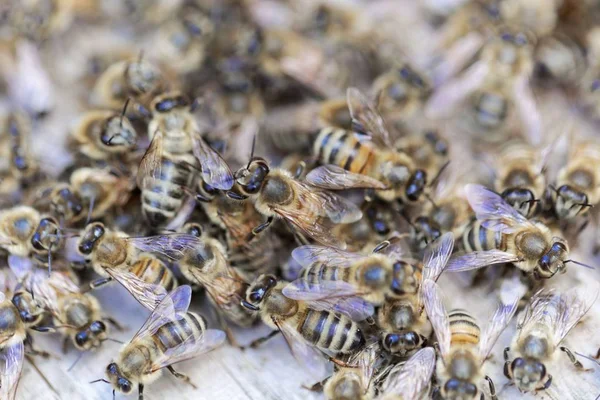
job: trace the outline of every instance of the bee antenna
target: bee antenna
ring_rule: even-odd
[[[589,360],[599,365],[600,365],[600,361],[592,356],[588,356],[583,354],[576,351],[574,351],[575,354],[579,356]]]
[[[558,195],[556,196],[562,197],[561,193],[559,191],[554,185],[550,184],[548,184],[548,187]]]
[[[101,379],[97,379],[89,382],[89,384],[93,384],[99,382],[103,382],[109,384],[111,383],[107,380],[103,378],[99,378]]]
[[[80,352],[80,353],[76,359],[68,369],[67,372],[70,372],[81,359],[84,354],[85,354],[84,352]]]
[[[428,193],[424,193],[424,195],[427,199],[427,200],[431,202],[431,203],[434,207],[435,208],[437,209],[438,207],[434,201]]]
[[[584,263],[579,262],[575,260],[570,259],[568,260],[567,260],[563,263],[567,263],[570,262],[575,264],[578,265],[582,266],[589,269],[595,269],[595,267],[589,265]]]
[[[450,161],[447,161],[438,171],[436,175],[431,182],[430,181],[429,187],[433,187],[437,182],[440,178],[445,170],[446,170],[450,163]]]
[[[122,129],[123,119],[128,106],[131,99],[129,96],[125,102],[124,106],[122,110],[120,121],[120,126]],[[109,140],[109,145],[112,138],[112,136]]]
[[[107,337],[105,340],[114,342],[120,344],[125,344],[124,342],[113,338]]]
[[[254,157],[255,148],[256,140],[256,135],[254,135],[252,143],[250,158],[248,163],[246,169],[249,169],[251,163]]]

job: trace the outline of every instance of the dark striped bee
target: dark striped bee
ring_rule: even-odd
[[[484,377],[489,383],[492,399],[497,399],[492,379],[483,374],[482,367],[499,336],[510,321],[516,311],[519,297],[512,298],[508,305],[501,304],[490,320],[484,327],[483,333],[474,318],[466,311],[457,309],[447,312],[443,303],[440,290],[435,282],[427,279],[423,284],[425,309],[433,327],[439,345],[440,357],[436,370],[437,379],[440,385],[439,392],[444,399],[462,400],[467,399],[478,399],[482,391],[479,386]]]
[[[153,382],[161,375],[162,369],[167,368],[174,376],[195,387],[188,377],[175,371],[171,365],[200,355],[216,348],[224,342],[225,338],[224,332],[212,329],[207,329],[204,317],[188,310],[191,297],[191,286],[183,285],[169,293],[158,305],[134,337],[123,347],[115,361],[111,362],[106,369],[107,380],[101,380],[112,385],[114,389],[128,395],[137,385],[139,395],[139,399],[143,399],[144,386]]]

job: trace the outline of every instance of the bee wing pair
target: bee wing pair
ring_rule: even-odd
[[[200,161],[202,178],[207,184],[217,189],[224,190],[230,190],[234,182],[233,174],[228,165],[222,157],[205,142],[198,132],[192,132],[193,155]],[[145,177],[159,178],[161,174],[161,161],[163,157],[163,148],[164,134],[161,130],[157,130],[148,149],[141,160],[137,178],[137,185],[141,188]]]
[[[589,310],[598,298],[598,283],[592,287],[583,289],[579,288],[574,288],[562,294],[555,293],[553,290],[540,290],[532,297],[526,308],[523,312],[518,324],[518,336],[523,332],[528,332],[532,326],[538,323],[543,323],[551,328],[553,333],[552,337],[554,340],[553,346],[558,346],[570,331],[581,319]]]
[[[186,314],[191,300],[191,289],[189,285],[184,285],[175,289],[166,296],[156,307],[149,317],[136,334],[131,341],[133,343],[152,335],[161,327],[166,324],[172,322],[176,322],[183,318]],[[203,332],[202,336],[198,338],[190,336],[187,340],[172,348],[167,349],[158,359],[154,360],[151,369],[152,372],[168,366],[194,357],[212,350],[222,344],[225,340],[225,333],[218,330],[208,329]]]
[[[424,303],[427,314],[435,333],[442,358],[445,363],[450,354],[451,340],[451,334],[448,314],[443,303],[442,293],[437,284],[433,281],[428,279],[423,284]],[[519,298],[511,298],[510,304],[501,304],[485,326],[480,340],[478,352],[478,358],[480,363],[484,362],[496,341],[501,333],[505,328],[516,311]]]
[[[533,224],[517,211],[503,200],[499,195],[488,189],[480,185],[468,184],[465,188],[466,197],[475,213],[478,220],[482,221],[482,226],[490,230],[507,234],[511,234],[521,229],[526,228],[536,230],[537,228]],[[492,264],[515,262],[520,261],[519,257],[513,254],[498,250],[489,250],[485,251],[477,251],[453,258],[449,262],[446,270],[453,272],[465,271],[485,267]]]
[[[418,400],[429,384],[435,368],[436,357],[433,348],[429,347],[420,350],[412,356],[405,363],[397,364],[389,373],[386,379],[382,384],[380,393],[382,398],[392,397],[400,397],[406,400]]]
[[[336,165],[329,164],[312,169],[306,176],[306,181],[312,185],[320,188],[332,190],[363,189],[372,189],[383,190],[388,187],[378,180],[368,176],[348,171]]]
[[[5,347],[0,350],[0,399],[13,400],[16,398],[16,393],[24,361],[24,343],[21,341],[11,346]]]

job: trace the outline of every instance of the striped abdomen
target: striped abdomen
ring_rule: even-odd
[[[366,342],[362,332],[356,323],[344,315],[328,311],[319,311],[308,308],[300,320],[298,326],[298,330],[306,340],[318,347],[336,353],[346,353],[356,351]]]
[[[159,259],[148,256],[141,256],[131,267],[130,273],[131,272],[143,281],[149,284],[154,285],[162,286],[169,292],[177,287],[177,281],[171,270]]]
[[[192,312],[188,312],[183,318],[176,321],[171,321],[163,325],[152,335],[152,339],[159,349],[164,352],[168,349],[174,348],[187,341],[193,343],[202,338],[202,335],[206,328],[206,320],[201,316]]]
[[[158,227],[170,221],[177,213],[181,207],[183,200],[186,195],[184,187],[190,187],[193,176],[186,162],[173,160],[169,158],[163,158],[159,169],[160,173],[155,177],[148,176],[144,178],[142,188],[142,206],[143,212],[149,224],[153,227]]]
[[[507,242],[508,236],[498,231],[489,230],[482,226],[480,221],[474,220],[468,225],[463,233],[463,245],[466,252],[481,251],[496,249],[503,251],[507,251]]]
[[[321,164],[333,164],[355,173],[369,175],[370,165],[375,162],[376,156],[376,151],[369,143],[361,143],[356,136],[354,132],[336,128],[324,128],[319,134],[316,140],[313,148],[313,152]]]
[[[479,343],[480,335],[480,329],[475,319],[463,309],[454,309],[449,314],[449,320],[451,336],[451,345],[476,345]]]
[[[335,281],[339,280],[347,282],[354,268],[330,266],[325,263],[316,262],[308,267],[303,269],[300,274],[302,279],[308,284],[318,284],[324,281]]]

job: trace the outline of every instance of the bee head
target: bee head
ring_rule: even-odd
[[[542,255],[538,262],[537,268],[534,270],[535,274],[542,278],[549,278],[558,272],[565,271],[565,264],[569,254],[569,251],[564,240],[555,236],[549,250]]]
[[[442,232],[439,226],[435,221],[430,218],[426,216],[419,216],[412,223],[411,227],[414,232],[414,236],[417,241],[417,246],[422,249],[423,249],[430,243],[434,241],[441,236]]]
[[[368,207],[365,213],[367,217],[371,224],[371,229],[379,235],[384,236],[388,235],[391,230],[389,223],[386,221],[385,217],[378,212],[377,208],[373,207]]]
[[[121,115],[115,115],[107,120],[100,136],[100,140],[103,146],[109,148],[112,152],[123,151],[133,148],[136,144],[137,140],[137,134],[129,119]]]
[[[479,390],[477,386],[471,382],[464,380],[456,378],[451,378],[446,382],[442,388],[441,392],[444,399],[455,400],[459,400],[474,399],[477,397]]]
[[[23,322],[27,325],[31,325],[35,323],[41,319],[41,314],[31,309],[31,304],[34,304],[31,296],[29,292],[23,291],[19,291],[12,297],[12,302],[15,306],[19,312],[20,317]]]
[[[142,58],[141,59],[128,63],[125,73],[126,80],[130,89],[135,95],[139,95],[151,92],[157,88],[161,75],[160,71],[152,64]]]
[[[185,233],[186,233],[196,237],[201,237],[203,232],[202,226],[198,223],[190,222],[184,225],[182,229],[184,234]]]
[[[55,215],[59,215],[68,220],[80,215],[84,208],[81,199],[76,195],[73,192],[69,187],[64,187],[54,192],[51,203],[51,207]]]
[[[189,107],[191,103],[187,97],[183,95],[178,93],[173,95],[166,95],[155,100],[152,106],[153,110],[158,113],[167,113],[177,108],[185,108]]]
[[[34,249],[38,251],[49,251],[50,249],[58,247],[60,240],[60,230],[58,222],[52,218],[48,217],[46,218],[42,218],[32,237],[31,242]]]
[[[414,171],[407,182],[406,186],[406,190],[405,194],[407,199],[412,202],[418,201],[427,185],[427,173],[423,170],[419,169]]]
[[[391,289],[394,295],[404,295],[408,293],[415,293],[417,289],[418,284],[414,276],[414,267],[410,264],[404,261],[398,261],[393,264],[393,277],[391,285]]]
[[[89,255],[95,247],[100,238],[102,238],[105,233],[104,227],[102,223],[93,223],[88,225],[87,225],[80,239],[78,249],[81,254],[85,256]]]
[[[421,335],[413,331],[403,331],[405,332],[389,333],[384,336],[382,341],[382,345],[386,351],[403,356],[412,351],[423,347],[426,339]]]
[[[260,305],[268,294],[271,289],[277,285],[277,280],[275,276],[271,275],[261,275],[255,280],[253,284],[249,286],[246,295],[246,301],[242,302],[244,306],[254,311],[258,310],[260,307]]]
[[[501,193],[501,197],[510,205],[523,215],[527,217],[534,213],[535,209],[535,205],[538,203],[536,198],[532,191],[528,189],[524,188],[515,187],[513,188],[509,188],[505,190]]]
[[[73,341],[76,348],[81,351],[85,351],[99,347],[102,342],[107,339],[107,328],[104,322],[98,320],[91,323],[82,330],[81,330],[74,334]]]
[[[236,172],[235,177],[237,182],[244,192],[251,194],[255,194],[259,192],[266,178],[270,171],[267,161],[261,158],[257,157],[256,158],[252,158],[247,167],[241,169]]]
[[[117,364],[113,362],[108,365],[106,369],[106,374],[112,386],[121,392],[125,394],[129,394],[133,389],[133,385],[131,381],[124,377],[123,377]]]
[[[505,363],[505,375],[514,382],[519,389],[524,392],[530,392],[544,387],[547,374],[546,368],[541,362],[534,359],[527,359],[519,357],[515,359],[510,363]]]
[[[555,190],[556,195],[555,202],[555,211],[559,218],[566,218],[564,219],[574,218],[591,207],[588,201],[588,196],[582,191],[570,185],[563,185]]]

